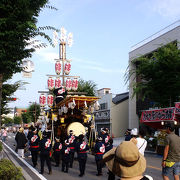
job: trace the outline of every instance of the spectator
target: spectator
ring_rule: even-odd
[[[127,179],[136,180],[152,180],[152,177],[148,176],[143,176],[143,174],[146,169],[146,161],[143,155],[140,153],[139,152],[137,147],[133,142],[129,141],[123,141],[117,148],[113,148],[113,149],[104,154],[103,159],[104,163],[105,161],[108,168],[113,174],[118,176],[121,177],[121,180],[129,180]]]
[[[23,158],[24,158],[24,149],[26,146],[27,141],[26,137],[24,133],[24,129],[22,127],[18,130],[20,131],[16,134],[15,139],[17,143],[17,147],[18,155]]]
[[[137,142],[138,132],[137,128],[133,128],[131,131],[131,137],[130,141],[132,141],[136,146]]]
[[[131,137],[131,129],[127,129],[125,133],[125,141],[130,141]]]
[[[147,142],[144,138],[145,135],[145,131],[141,128],[140,128],[139,132],[139,136],[140,137],[136,138],[137,142],[136,146],[138,147],[140,153],[144,156],[144,152],[147,146]]]
[[[7,131],[5,127],[2,132],[2,141],[5,142],[7,137]]]
[[[175,128],[174,129],[174,124],[167,123],[169,124],[165,124],[166,131],[168,135],[166,136],[165,145],[164,153],[162,163],[162,175],[164,180],[169,180],[168,175],[170,175],[173,171],[174,179],[175,180],[179,180],[180,168],[180,137],[175,134],[174,132]]]

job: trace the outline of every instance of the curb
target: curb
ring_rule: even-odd
[[[3,142],[3,145],[7,147],[6,148],[14,154],[21,162],[25,165],[38,177],[42,180],[47,180],[43,175],[39,174],[39,172],[37,171],[23,159],[18,156],[8,145]],[[12,161],[15,165],[16,166],[21,168],[22,169],[23,177],[28,180],[33,180],[30,175],[26,172],[22,166],[20,166],[20,164],[14,159],[10,153],[8,153],[8,151],[4,148],[3,147],[4,151],[9,155],[7,155]]]

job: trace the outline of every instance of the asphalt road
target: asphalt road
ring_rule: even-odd
[[[90,180],[102,180],[107,179],[108,175],[107,174],[108,171],[106,167],[103,168],[103,176],[96,176],[97,171],[96,168],[95,160],[93,155],[89,154],[88,155],[88,159],[87,161],[85,174],[83,177],[79,177],[79,165],[76,159],[75,159],[73,167],[69,169],[69,174],[61,172],[61,164],[60,167],[54,167],[55,163],[53,161],[52,164],[52,174],[50,175],[48,174],[48,170],[46,164],[45,167],[45,171],[43,175],[45,177],[44,179],[52,180],[60,179],[67,180],[77,180],[81,179]],[[145,153],[145,157],[147,161],[147,168],[144,174],[152,176],[154,180],[162,180],[161,173],[161,163],[162,157],[157,155],[153,153]],[[38,180],[43,178],[42,177],[38,177],[38,173],[40,170],[40,161],[38,161],[38,165],[35,169],[32,167],[32,163],[31,158],[28,157],[29,153],[28,151],[25,155],[25,159],[19,161],[17,157],[14,157],[17,162],[20,162],[20,164],[25,170],[30,177],[34,180]],[[9,132],[8,137],[6,143],[12,150],[15,150],[15,146],[16,144],[14,139],[15,135]],[[29,165],[28,166],[24,165],[23,161],[25,160]],[[171,175],[170,179],[173,179]],[[116,179],[120,179],[117,176]],[[6,148],[9,152],[10,154],[10,151]]]

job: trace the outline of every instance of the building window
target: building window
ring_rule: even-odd
[[[109,94],[109,91],[105,91],[105,94]]]
[[[102,103],[101,105],[100,103],[100,108],[101,110],[106,109],[107,109],[107,103]]]

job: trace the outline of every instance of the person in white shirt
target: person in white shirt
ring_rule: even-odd
[[[140,153],[144,156],[144,152],[147,146],[147,142],[144,138],[145,135],[145,131],[141,128],[140,128],[139,132],[139,136],[140,137],[136,138],[137,142],[136,146],[138,147]]]

